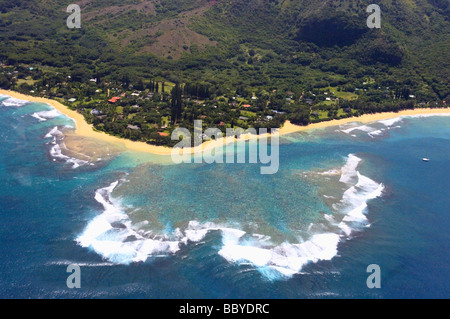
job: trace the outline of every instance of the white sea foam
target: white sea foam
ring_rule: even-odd
[[[55,127],[44,136],[44,138],[52,138],[57,136],[61,136],[62,134],[62,133],[58,128],[56,125]]]
[[[219,229],[212,223],[206,223],[202,225],[199,222],[195,221],[190,221],[188,227],[185,231],[185,235],[182,239],[181,241],[187,245],[188,241],[194,242],[198,242],[204,239],[208,232],[209,231]]]
[[[392,118],[392,119],[382,120],[378,121],[378,123],[380,123],[387,127],[391,127],[392,126],[396,123],[404,121],[402,117],[401,117]]]
[[[29,102],[29,101],[17,99],[12,97],[6,96],[7,98],[8,99],[4,100],[1,102],[4,106],[9,107],[20,107],[25,105],[31,102]]]
[[[248,240],[246,236],[241,235],[223,240],[223,247],[218,253],[230,262],[246,264],[248,262],[261,269],[261,273],[270,278],[278,278],[276,273],[289,277],[300,273],[305,265],[324,260],[330,260],[337,255],[339,242],[348,238],[351,233],[363,225],[367,225],[368,221],[365,215],[368,201],[382,195],[384,186],[359,173],[356,169],[362,160],[356,156],[350,153],[346,164],[341,168],[341,182],[351,187],[343,195],[341,202],[335,206],[336,216],[324,216],[325,221],[334,226],[340,218],[341,222],[338,225],[339,232],[329,232],[312,234],[310,238],[303,242],[295,244],[286,242],[280,245],[271,245],[267,240],[263,242],[256,240]]]
[[[379,129],[381,130],[376,130],[368,133],[369,136],[373,138],[376,136],[382,135],[383,134],[385,130],[383,129]]]
[[[358,229],[362,226],[368,226],[368,221],[365,214],[367,207],[367,202],[378,197],[381,197],[385,186],[381,183],[378,183],[358,172],[357,168],[361,160],[354,155],[350,154],[347,163],[344,167],[340,181],[350,186],[344,193],[340,202],[332,206],[337,215],[335,219],[340,215],[344,215],[338,226],[343,233],[343,235],[348,237],[355,229]],[[356,184],[351,184],[355,182],[355,176],[356,178]]]
[[[333,206],[335,211],[346,214],[342,222],[358,222],[360,223],[368,221],[364,213],[364,212],[367,207],[367,201],[381,196],[384,189],[384,185],[376,182],[360,173],[354,168],[352,176],[356,175],[357,179],[357,183],[345,191],[341,201]],[[351,157],[349,157],[350,162]]]
[[[350,154],[346,163],[341,169],[341,176],[339,181],[346,184],[349,184],[355,181],[355,179],[357,176],[357,172],[356,170],[361,161],[361,159],[352,154]]]
[[[73,169],[75,169],[81,166],[92,164],[85,160],[80,159],[67,156],[62,153],[62,148],[61,146],[65,147],[64,140],[63,142],[64,137],[63,133],[59,129],[58,127],[53,127],[43,138],[52,138],[51,142],[48,143],[52,145],[49,152],[55,162],[57,159],[62,160],[69,164],[71,164]]]
[[[339,130],[342,132],[350,135],[353,137],[357,137],[357,135],[355,134],[350,134],[356,131],[366,132],[365,133],[372,138],[375,138],[382,135],[389,129],[390,129],[394,128],[394,124],[398,123],[403,121],[403,117],[399,116],[399,117],[391,119],[377,121],[374,125],[377,123],[381,124],[385,126],[384,128],[379,128],[368,125],[364,125],[356,126],[345,129]],[[400,126],[395,126],[395,128],[396,128]]]
[[[363,126],[359,126],[346,129],[342,130],[341,131],[347,134],[349,134],[354,131],[356,130],[370,133],[371,132],[375,131],[376,129],[367,125],[361,125]]]
[[[62,116],[62,113],[61,113],[55,109],[52,110],[44,111],[33,113],[31,116],[37,119],[41,122],[61,116]]]
[[[342,130],[341,131],[352,136],[353,137],[357,137],[357,135],[355,134],[350,134],[350,133],[357,130],[364,132],[366,132],[368,136],[374,138],[377,136],[383,135],[383,134],[386,130],[386,128],[377,129],[366,125],[358,127]]]
[[[436,113],[428,114],[405,115],[390,119],[377,121],[377,122],[382,124],[388,128],[388,129],[393,128],[399,128],[402,127],[397,125],[395,126],[393,125],[402,122],[406,118],[424,118],[440,116],[450,116],[450,113],[441,113],[440,114],[438,109]]]
[[[444,116],[450,116],[450,113],[438,113],[438,110],[437,113],[429,114],[424,114],[408,115],[403,117],[407,118],[425,118],[429,117]]]
[[[335,215],[324,215],[324,222],[335,227],[329,227],[330,231],[313,232],[311,227],[309,237],[296,243],[285,242],[280,244],[273,243],[271,237],[263,234],[251,234],[239,229],[217,224],[212,222],[206,222],[190,221],[184,229],[177,228],[171,234],[163,235],[154,235],[151,231],[143,232],[138,229],[138,225],[148,225],[148,222],[132,225],[119,200],[111,198],[111,194],[118,185],[119,181],[114,182],[110,186],[97,190],[95,196],[96,201],[102,205],[104,211],[92,220],[76,241],[83,247],[91,248],[110,262],[121,264],[129,264],[135,262],[143,262],[153,256],[166,256],[178,252],[182,247],[191,243],[200,243],[212,231],[219,231],[222,238],[222,246],[217,253],[229,262],[254,266],[265,276],[270,279],[277,279],[285,277],[290,277],[301,272],[305,265],[332,259],[338,255],[338,248],[340,241],[348,239],[352,232],[363,225],[367,225],[368,221],[365,215],[368,201],[382,195],[384,186],[359,173],[357,169],[361,159],[351,153],[346,163],[341,169],[341,181],[349,187],[342,196],[342,200],[334,206]]]
[[[89,162],[87,161],[67,156],[62,153],[61,146],[58,144],[53,140],[52,143],[53,145],[50,150],[50,154],[54,159],[58,159],[63,160],[67,163],[72,165],[72,168],[75,169],[81,166],[89,164]]]
[[[274,270],[285,276],[291,276],[300,272],[305,265],[312,262],[317,262],[321,260],[330,260],[337,255],[337,249],[340,238],[339,234],[329,233],[315,234],[307,241],[298,244],[284,243],[275,247],[263,248],[256,246],[248,246],[245,241],[240,242],[236,239],[232,240],[224,240],[223,247],[218,253],[223,257],[230,262],[244,263],[249,262],[255,266],[267,268]]]
[[[204,239],[207,234],[211,231],[220,231],[223,237],[224,242],[230,242],[237,243],[240,238],[246,234],[245,232],[240,230],[217,225],[211,222],[201,223],[191,220],[185,230],[177,229],[171,234],[164,236],[157,236],[150,233],[144,233],[134,229],[129,218],[124,211],[119,200],[114,200],[110,195],[120,182],[116,181],[109,186],[96,191],[95,198],[103,207],[103,213],[94,218],[88,225],[82,234],[77,238],[77,242],[83,247],[90,248],[111,262],[122,264],[129,264],[133,262],[142,262],[153,256],[173,254],[180,250],[180,247],[190,242],[197,243]],[[258,240],[264,240],[264,238],[257,236]]]
[[[103,207],[103,213],[94,218],[88,225],[84,232],[76,240],[82,247],[91,248],[106,259],[112,262],[122,264],[129,264],[133,262],[145,261],[150,256],[161,254],[174,253],[179,250],[179,241],[173,240],[147,238],[132,228],[131,222],[121,206],[119,201],[113,199],[111,196],[112,191],[117,187],[120,181],[116,181],[109,186],[96,191],[95,198]]]

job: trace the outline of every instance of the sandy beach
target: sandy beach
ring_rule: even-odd
[[[75,121],[76,125],[75,134],[85,137],[89,137],[99,139],[111,143],[119,144],[129,150],[147,152],[158,155],[171,155],[172,148],[166,147],[149,145],[143,142],[137,142],[125,139],[124,139],[94,130],[94,127],[86,122],[83,115],[75,111],[71,110],[66,106],[55,100],[31,96],[12,91],[0,89],[0,94],[8,95],[14,98],[31,101],[31,102],[46,103],[53,107],[61,113],[69,117]]]
[[[75,111],[71,110],[66,106],[55,100],[31,96],[12,91],[0,89],[0,94],[8,95],[14,98],[47,104],[53,107],[60,112],[74,120],[76,124],[76,128],[75,133],[80,136],[98,139],[109,143],[118,144],[118,147],[130,150],[149,153],[157,155],[163,155],[167,156],[172,154],[172,148],[168,147],[150,145],[143,142],[138,142],[125,139],[94,130],[94,127],[86,122],[83,115]],[[283,127],[279,130],[279,134],[283,135],[303,131],[341,125],[353,122],[367,123],[390,119],[405,116],[417,115],[450,114],[450,108],[431,109],[429,108],[423,108],[412,110],[405,110],[397,113],[393,112],[373,114],[368,114],[357,117],[328,121],[302,126],[295,125],[287,121]],[[192,149],[192,153],[198,153],[230,143],[235,141],[235,139],[229,138],[224,138],[205,142],[200,146]],[[244,138],[258,138],[258,136],[247,136]]]

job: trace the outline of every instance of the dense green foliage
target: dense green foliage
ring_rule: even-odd
[[[218,0],[87,0],[82,2],[82,29],[68,29],[66,25],[68,0],[0,0],[0,87],[59,99],[82,112],[98,129],[128,138],[159,144],[172,144],[168,135],[178,125],[192,129],[194,119],[203,118],[204,124],[222,129],[229,127],[279,127],[286,119],[301,124],[374,112],[426,106],[441,106],[450,96],[450,8],[448,0],[374,0],[382,9],[382,29],[368,29],[366,23],[368,2],[360,0]],[[125,94],[118,102],[110,103],[109,98]],[[71,98],[78,99],[73,104],[66,101]]]

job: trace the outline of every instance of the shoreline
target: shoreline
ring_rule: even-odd
[[[133,141],[107,134],[108,133],[96,131],[93,126],[87,123],[83,115],[70,109],[61,103],[55,100],[27,95],[13,91],[0,89],[0,94],[7,95],[17,99],[47,104],[54,108],[61,113],[70,118],[75,122],[75,134],[80,136],[93,138],[102,140],[103,141],[115,144],[119,144],[129,150],[139,151],[151,153],[157,155],[170,155],[172,150],[171,148],[162,146],[154,146],[143,142]]]
[[[123,146],[128,150],[149,153],[156,155],[169,156],[172,154],[173,148],[162,146],[157,146],[138,141],[133,141],[108,134],[104,132],[95,131],[93,125],[88,124],[83,115],[75,111],[71,110],[66,106],[55,100],[27,95],[13,91],[0,89],[0,94],[7,95],[17,99],[47,104],[66,116],[72,119],[75,123],[75,134],[85,137],[93,138],[114,144],[119,144]],[[338,119],[311,124],[307,126],[301,126],[293,124],[289,121],[286,121],[283,127],[279,129],[279,136],[293,133],[310,130],[342,125],[355,122],[360,123],[369,123],[396,118],[404,116],[423,115],[431,115],[450,114],[450,108],[438,108],[434,109],[428,108],[422,108],[411,110],[404,110],[396,113],[390,112],[371,114],[366,114],[359,117],[354,117],[342,119]],[[224,137],[217,140],[204,142],[202,145],[192,148],[191,153],[196,154],[222,146],[235,141],[237,139]],[[257,139],[260,137],[270,136],[270,133],[259,136],[251,135],[246,135],[244,139]]]

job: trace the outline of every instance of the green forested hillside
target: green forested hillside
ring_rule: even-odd
[[[161,76],[173,81],[192,78],[232,85],[288,85],[292,81],[319,85],[326,81],[353,81],[361,72],[371,76],[381,72],[386,79],[415,82],[423,94],[444,98],[449,94],[448,71],[450,44],[449,3],[444,0],[392,0],[374,1],[382,8],[382,29],[370,30],[366,25],[368,1],[340,0],[336,1],[304,0],[155,0],[151,1],[133,0],[118,1],[88,0],[80,1],[82,12],[82,30],[68,30],[64,20],[70,15],[64,11],[72,1],[43,0],[29,1],[17,1],[1,0],[0,5],[0,39],[2,46],[0,58],[7,63],[37,63],[57,68],[86,69],[86,78],[99,71],[104,76],[120,77],[124,71],[132,76]],[[131,73],[122,67],[134,69]]]

